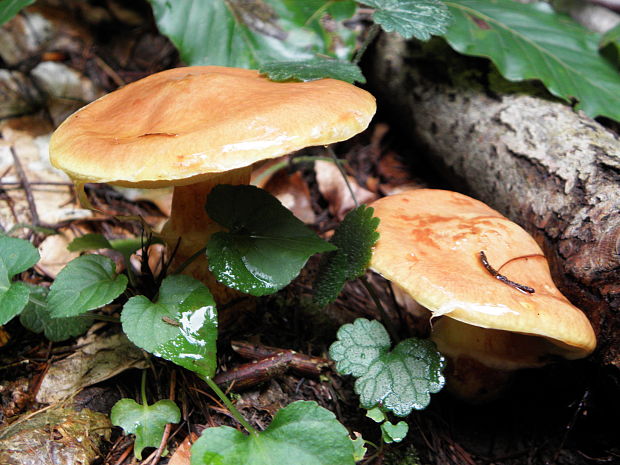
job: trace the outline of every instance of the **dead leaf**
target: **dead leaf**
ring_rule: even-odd
[[[312,208],[311,197],[310,191],[305,181],[299,172],[295,172],[289,175],[285,170],[280,170],[269,179],[264,188],[273,195],[300,220],[305,223],[310,224],[315,222],[316,216]]]
[[[23,117],[0,121],[0,170],[2,186],[5,195],[0,199],[0,222],[6,230],[18,223],[33,224],[30,206],[18,172],[12,150],[18,159],[33,196],[34,204],[41,224],[53,225],[69,219],[92,217],[92,212],[77,207],[74,200],[72,183],[64,173],[52,167],[49,161],[49,139],[52,129],[49,123],[40,117]]]
[[[54,280],[60,271],[69,261],[79,256],[79,252],[69,252],[66,247],[76,236],[75,232],[71,229],[66,229],[58,234],[49,236],[43,240],[39,247],[39,251],[41,258],[35,267],[44,274]]]
[[[170,459],[167,465],[190,465],[190,460],[191,456],[190,451],[192,444],[198,439],[198,435],[194,433],[190,433],[178,447]]]
[[[343,177],[335,163],[321,160],[315,162],[315,169],[318,186],[321,193],[328,202],[330,213],[340,220],[345,216],[348,211],[355,207],[355,203]],[[369,203],[377,198],[377,195],[360,186],[353,177],[347,176],[348,181],[359,204]]]
[[[79,349],[70,356],[51,365],[42,382],[36,398],[37,403],[54,403],[59,402],[69,397],[85,387],[108,379],[127,369],[134,368],[146,368],[148,365],[143,352],[134,345],[122,334],[116,334],[109,336],[91,334],[78,340]]]

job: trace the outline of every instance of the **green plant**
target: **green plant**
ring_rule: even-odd
[[[0,3],[0,26],[7,22],[20,12],[22,9],[31,4],[34,3],[34,0],[2,0]]]
[[[203,64],[257,68],[274,80],[308,80],[331,77],[351,82],[366,82],[357,65],[368,45],[380,29],[424,41],[433,36],[443,37],[459,53],[489,58],[506,79],[514,81],[539,79],[551,93],[582,110],[591,117],[604,116],[620,121],[620,77],[617,71],[617,29],[610,31],[604,36],[590,32],[567,16],[555,12],[547,2],[525,4],[511,0],[459,0],[451,1],[429,0],[363,0],[357,4],[374,9],[371,17],[375,24],[368,31],[356,52],[354,47],[357,33],[346,27],[347,22],[357,17],[355,2],[347,0],[316,0],[305,2],[266,0],[257,8],[249,8],[234,0],[171,2],[164,0],[151,0],[156,20],[162,33],[168,35],[179,49],[186,64]],[[222,48],[217,38],[235,33],[240,32],[229,47]],[[200,34],[191,34],[200,18],[211,18]],[[185,14],[190,7],[195,14]],[[339,26],[326,28],[326,23]]]
[[[150,299],[123,273],[118,273],[112,260],[101,255],[85,254],[69,262],[49,289],[42,286],[28,286],[10,279],[36,263],[38,256],[33,246],[23,240],[0,235],[0,263],[6,271],[4,291],[8,309],[5,322],[22,311],[21,321],[34,331],[44,331],[50,339],[60,340],[79,335],[96,318],[111,319],[96,311],[113,302],[122,309],[120,321],[124,332],[133,343],[150,353],[193,371],[208,384],[250,434],[246,436],[229,428],[209,430],[197,444],[195,464],[218,463],[234,463],[240,457],[249,457],[250,463],[278,463],[292,442],[308,450],[307,464],[353,463],[360,451],[331,413],[310,402],[295,403],[280,411],[267,431],[259,433],[246,421],[212,380],[216,367],[217,311],[211,292],[202,284],[189,276],[174,274],[155,280],[162,283]],[[331,251],[321,272],[320,283],[333,277],[337,286],[329,288],[327,302],[339,292],[345,280],[363,275],[376,235],[377,220],[372,217],[372,210],[362,205],[348,214],[330,244],[318,238],[269,194],[255,187],[222,185],[213,190],[206,205],[211,217],[229,231],[213,234],[203,252],[209,254],[213,272],[218,276],[226,273],[226,284],[257,296],[275,292],[290,282],[313,253]],[[159,444],[163,424],[172,421],[173,408],[166,402],[148,406],[143,392],[142,406],[129,399],[123,399],[113,410],[113,422],[136,436],[136,455],[140,457],[142,448]],[[379,367],[379,373],[389,373],[398,364],[428,371],[428,375],[437,377],[442,363],[429,355],[432,345],[404,341],[390,353],[387,334],[372,333],[378,348],[375,358],[368,356],[369,370]],[[410,407],[423,408],[428,402],[428,392],[435,392],[441,386],[435,382],[430,388],[417,378],[413,380],[417,397],[411,401],[406,376],[401,386],[384,386],[408,398],[396,406],[376,390],[369,396],[362,390],[362,404],[367,407],[378,404],[401,415],[407,414]],[[137,242],[111,241],[97,235],[87,235],[73,241],[68,247],[72,250],[90,250],[123,246],[127,274],[135,274],[129,255],[138,248]],[[347,340],[348,324],[340,330],[340,341],[332,346],[333,357],[338,363],[340,372],[362,376],[364,369],[349,370],[346,363],[355,363],[355,354],[338,352],[339,345],[361,346],[355,335]],[[383,428],[386,442],[397,439],[403,432],[385,424]],[[329,453],[316,445],[327,441],[334,444]],[[385,332],[379,323],[359,320],[353,325],[370,324]],[[271,452],[266,455],[260,451],[268,445]],[[302,435],[299,431],[313,431],[314,435]]]

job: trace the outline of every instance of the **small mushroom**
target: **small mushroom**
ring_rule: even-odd
[[[538,245],[526,231],[483,203],[456,192],[420,188],[383,198],[371,204],[380,220],[379,229],[380,237],[373,251],[370,267],[395,284],[405,293],[428,311],[433,320],[431,337],[449,360],[448,386],[463,397],[474,399],[493,391],[516,369],[541,366],[559,357],[574,359],[585,357],[594,350],[596,343],[594,332],[586,316],[563,296],[552,281],[547,261]]]
[[[207,216],[204,207],[207,195],[217,184],[248,184],[253,163],[280,156],[309,146],[329,144],[348,139],[366,128],[376,109],[375,100],[369,93],[345,82],[329,79],[306,82],[274,83],[253,70],[210,66],[170,69],[144,78],[107,95],[84,107],[65,120],[53,134],[50,145],[50,157],[53,165],[65,171],[78,185],[90,182],[144,188],[174,186],[171,215],[162,233],[171,250],[181,240],[175,256],[175,263],[182,263],[205,245],[210,235],[221,228]],[[186,272],[208,284],[220,302],[228,300],[225,288],[217,286],[204,257],[192,263]]]

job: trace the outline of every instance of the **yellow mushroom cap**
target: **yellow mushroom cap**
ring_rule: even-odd
[[[210,66],[197,66],[170,69],[134,82],[91,103],[70,116],[53,134],[50,145],[50,157],[53,165],[65,171],[77,182],[103,182],[134,187],[158,187],[188,184],[200,181],[209,175],[247,166],[257,161],[280,156],[308,146],[328,144],[348,139],[367,127],[376,109],[375,99],[371,94],[348,83],[331,79],[303,82],[275,83],[253,70]]]
[[[434,316],[444,316],[472,326],[545,338],[553,344],[540,344],[541,347],[553,346],[552,353],[569,359],[585,357],[594,350],[596,343],[594,332],[586,316],[563,296],[553,283],[547,262],[540,247],[526,231],[483,203],[456,192],[428,189],[419,189],[383,198],[371,204],[380,220],[379,228],[380,238],[374,249],[371,261],[371,268],[398,285],[417,302],[431,311]],[[485,252],[489,265],[511,281],[534,288],[534,293],[522,292],[494,277],[483,264],[480,255],[481,251]],[[455,334],[448,338],[452,341],[463,339],[457,330]],[[481,342],[479,353],[484,352]]]

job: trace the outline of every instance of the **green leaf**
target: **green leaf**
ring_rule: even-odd
[[[167,423],[179,423],[181,416],[181,412],[177,405],[171,400],[161,400],[152,405],[140,405],[132,399],[125,398],[120,400],[113,406],[110,416],[113,425],[122,427],[126,434],[135,434],[134,454],[138,459],[142,460],[142,450],[146,447],[159,447],[162,439],[165,427]]]
[[[439,35],[445,33],[452,17],[445,4],[439,0],[361,0],[362,3],[376,9],[372,19],[387,32],[395,32],[407,39],[414,37],[421,40],[427,40],[433,35]]]
[[[355,438],[357,439],[352,440],[354,448],[354,461],[357,462],[363,459],[367,452],[366,442],[363,438],[359,433],[355,433],[359,435]]]
[[[103,249],[112,249],[112,244],[101,234],[93,233],[89,233],[82,236],[74,238],[67,246],[67,250],[71,252],[79,252],[96,250]]]
[[[159,30],[168,37],[179,50],[182,60],[189,65],[213,65],[254,68],[265,62],[276,61],[304,60],[312,58],[319,54],[345,59],[351,55],[355,42],[355,33],[345,28],[339,20],[335,29],[327,31],[322,20],[325,13],[340,14],[355,7],[355,2],[348,0],[343,1],[344,6],[329,5],[327,1],[306,0],[302,2],[295,0],[259,0],[250,2],[242,0],[186,0],[182,1],[150,0]]]
[[[600,53],[605,57],[618,69],[620,68],[620,22],[619,24],[605,33],[602,37],[599,44]]]
[[[14,276],[34,266],[40,258],[38,250],[29,242],[21,239],[0,235],[0,325],[5,324],[22,311],[28,301],[29,293],[29,289],[27,285],[21,282],[11,282]]]
[[[20,323],[27,329],[36,333],[43,333],[47,339],[53,342],[63,341],[67,339],[81,335],[92,325],[92,318],[88,318],[83,315],[74,317],[58,318],[52,318],[45,302],[49,289],[39,286],[34,286],[30,288],[30,294],[31,300],[20,314]]]
[[[2,0],[0,3],[0,27],[14,17],[18,12],[30,4],[34,3],[34,0]]]
[[[591,117],[602,116],[620,120],[620,77],[616,69],[598,53],[600,35],[589,32],[566,16],[555,13],[547,3],[524,4],[510,0],[460,0],[446,2],[452,12],[455,19],[445,36],[450,45],[461,53],[490,58],[505,78],[513,80],[540,79],[552,94],[568,101],[575,99],[579,102],[576,108],[582,110]]]
[[[279,465],[293,463],[297,465],[354,465],[354,448],[347,431],[337,420],[333,413],[309,401],[297,401],[278,411],[269,427],[258,435],[246,435],[235,429],[225,426],[205,429],[191,449],[191,465],[237,465],[241,464],[262,465]]]
[[[164,279],[160,288],[157,300],[153,302],[141,295],[130,298],[124,307],[121,316],[123,330],[133,343],[147,351],[197,373],[203,377],[211,377],[215,373],[216,363],[217,316],[214,300],[208,288],[198,281],[186,275],[173,275]]]
[[[69,262],[57,276],[55,281],[51,286],[47,301],[49,310],[54,318],[74,316],[99,308],[111,302],[125,291],[127,284],[127,277],[123,275],[117,275],[115,270],[116,266],[112,259],[99,255],[84,255]]]
[[[77,252],[90,251],[102,249],[108,249],[115,250],[123,255],[126,267],[130,267],[130,257],[146,243],[142,238],[117,239],[109,240],[101,234],[93,233],[89,233],[72,240],[67,249],[72,252]],[[146,245],[157,243],[163,243],[161,239],[150,237]]]
[[[322,260],[317,278],[314,287],[314,301],[319,305],[323,306],[335,300],[342,289],[346,281],[358,278],[364,274],[371,257],[372,248],[380,236],[376,230],[379,224],[379,218],[373,217],[374,209],[365,205],[361,205],[348,213],[336,230],[330,242],[339,249],[326,255]]]
[[[444,386],[444,378],[442,372],[445,362],[431,341],[413,338],[402,341],[391,351],[389,337],[386,330],[380,323],[358,318],[354,323],[343,325],[338,332],[338,339],[329,349],[330,356],[336,363],[336,370],[342,374],[351,374],[357,378],[355,382],[355,392],[360,395],[360,402],[363,408],[370,409],[378,405],[381,409],[391,411],[398,416],[407,416],[413,408],[419,410],[426,407],[430,401],[430,394],[438,392]]]
[[[401,442],[406,436],[408,432],[409,428],[408,424],[404,421],[401,421],[396,424],[387,421],[380,425],[383,441],[387,443],[397,442]]]
[[[303,61],[290,61],[270,62],[262,64],[259,71],[270,79],[276,81],[285,81],[290,80],[309,81],[324,78],[330,78],[337,79],[351,83],[358,82],[365,83],[366,81],[359,67],[354,63],[330,59],[314,59]]]
[[[273,293],[284,287],[297,276],[309,257],[316,253],[332,250],[336,248],[320,238],[300,221],[274,197],[265,191],[253,186],[241,186],[217,185],[208,196],[206,210],[211,219],[230,230],[226,232],[219,232],[212,235],[207,245],[207,253],[210,268],[217,280],[229,287],[257,296]]]
[[[367,417],[371,419],[377,423],[380,423],[386,420],[386,416],[385,415],[381,409],[377,407],[376,407],[369,409],[366,414]]]

